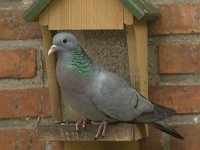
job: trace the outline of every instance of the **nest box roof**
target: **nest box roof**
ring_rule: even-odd
[[[159,18],[160,16],[160,12],[147,0],[118,0],[123,4],[124,4],[127,9],[138,19],[141,20],[141,19],[148,20],[155,20]],[[24,14],[24,19],[27,21],[34,21],[38,20],[38,17],[41,12],[54,0],[36,0],[36,1]]]

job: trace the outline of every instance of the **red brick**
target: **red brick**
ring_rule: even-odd
[[[0,73],[0,78],[30,78],[35,76],[36,74],[36,51],[37,50],[29,48],[31,49],[24,49],[8,50],[4,50],[0,51]]]
[[[38,116],[38,114],[42,115],[43,116],[50,116],[51,114],[50,104],[48,94],[48,89],[44,88],[31,88],[29,89],[24,89],[4,90],[0,90],[0,96],[1,94],[0,101],[0,118],[7,118],[26,117],[33,117]],[[40,111],[41,108],[41,113]]]
[[[185,86],[150,86],[149,89],[149,98],[150,100],[162,105],[175,109],[177,113],[200,113],[200,86],[196,85],[187,85]]]
[[[162,150],[161,140],[162,132],[158,130],[153,127],[149,126],[149,137],[141,140],[140,143],[140,149],[143,150]]]
[[[177,43],[174,43],[170,44],[163,44],[158,46],[159,54],[159,73],[169,74],[180,73],[200,73],[200,46],[199,44],[193,45],[195,44],[185,44]]]
[[[41,36],[41,32],[40,32],[38,23],[30,22],[25,22],[23,18],[23,14],[25,10],[26,9],[20,9],[12,8],[14,9],[6,8],[0,8],[0,40],[8,40],[19,39],[23,39],[40,38]]]
[[[160,20],[151,22],[149,25],[150,29],[149,30],[151,35],[168,34],[191,33],[196,32],[194,33],[199,33],[200,31],[200,25],[199,27],[200,19],[200,3],[181,4],[176,3],[178,4],[167,4],[157,5],[158,8],[161,12],[161,16]]]
[[[51,150],[64,150],[64,142],[53,142]]]
[[[38,133],[37,130],[19,129],[0,129],[0,146],[2,150],[44,150],[44,146],[43,142],[40,141],[38,137]]]
[[[171,146],[171,150],[199,150],[200,144],[200,133],[199,135],[200,131],[200,124],[188,124],[184,125],[177,125],[173,126],[174,128],[175,129],[184,136],[185,139],[184,140],[180,140],[173,138],[175,137],[170,137]]]

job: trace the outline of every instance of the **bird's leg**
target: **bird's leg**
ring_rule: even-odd
[[[79,131],[80,130],[80,126],[83,122],[85,120],[81,119],[77,121],[75,127],[76,127],[76,131]]]
[[[79,131],[80,130],[80,126],[81,124],[83,128],[85,128],[87,123],[88,125],[91,121],[87,119],[81,119],[77,121],[75,127],[76,125],[76,131]]]
[[[99,126],[97,132],[95,136],[95,139],[97,139],[101,134],[104,138],[105,136],[105,135],[107,127],[107,122],[106,121],[102,121]]]
[[[82,122],[82,126],[85,130],[87,124],[91,124],[92,121],[88,119],[84,119],[83,124]]]
[[[103,128],[101,135],[104,137],[105,137],[105,135],[107,127],[107,122],[105,122]]]

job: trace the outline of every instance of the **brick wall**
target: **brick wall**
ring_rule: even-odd
[[[200,25],[200,2],[197,0],[166,0],[151,0],[162,11],[162,16],[160,20],[155,22],[149,23],[149,98],[153,101],[167,106],[176,109],[179,114],[172,118],[166,121],[185,136],[185,141],[181,141],[162,133],[155,129],[150,128],[150,138],[143,140],[141,146],[143,150],[175,150],[179,149],[188,150],[197,150],[200,145],[199,140],[200,124],[200,96],[199,92],[200,88],[200,61],[198,56],[200,56]],[[37,129],[38,122],[51,120],[51,112],[48,94],[48,83],[45,75],[42,50],[41,34],[39,30],[38,23],[26,23],[22,17],[22,13],[31,5],[34,0],[1,0],[0,5],[0,149],[9,150],[20,150],[25,149],[36,150],[61,150],[63,146],[59,143],[45,142],[39,141]]]
[[[26,23],[22,17],[23,12],[32,4],[33,0],[1,0],[0,5],[0,149],[5,150],[62,150],[62,145],[59,143],[45,142],[41,142],[38,137],[37,125],[41,120],[46,122],[51,115],[51,110],[49,100],[47,81],[45,77],[43,60],[42,49],[41,33],[39,29],[38,23]]]
[[[200,1],[188,0],[171,0],[167,1],[161,0],[152,0],[160,10],[162,14],[161,19],[158,21],[149,23],[149,98],[153,101],[177,110],[178,115],[166,121],[186,138],[184,141],[178,140],[150,127],[150,138],[143,140],[141,144],[142,150],[194,150],[199,149],[200,145],[199,141],[200,135],[199,136],[200,122],[200,82],[200,61],[199,57],[200,53],[200,25],[199,27],[200,19]]]

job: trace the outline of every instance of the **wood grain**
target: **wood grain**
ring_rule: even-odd
[[[49,11],[47,7],[39,16],[39,24],[43,26],[47,26],[49,22]]]
[[[133,23],[133,19],[134,21],[133,17],[134,17],[128,9],[124,6],[124,13],[123,11],[124,15],[124,24],[127,25],[132,25]]]
[[[147,29],[147,25],[145,21],[138,21],[136,18],[134,21],[134,25],[126,26],[127,30],[127,40],[128,48],[129,64],[130,76],[133,87],[135,87],[140,93],[146,97],[148,97],[148,52]]]
[[[128,142],[115,142],[111,141],[103,142],[91,142],[85,141],[87,142],[65,142],[65,150],[139,150],[139,143],[134,141]],[[68,144],[69,143],[71,144]]]
[[[75,124],[64,125],[58,124],[50,124],[46,125],[40,125],[39,127],[40,139],[43,140],[62,141],[94,141],[94,137],[98,128],[98,125],[87,125],[87,127],[85,130],[83,129],[82,128],[80,132],[77,132],[75,129]],[[98,141],[133,141],[135,132],[133,130],[133,126],[129,124],[119,124],[115,125],[109,125],[107,129],[106,136],[103,138],[99,138]],[[140,129],[139,129],[135,131],[138,132],[140,132]],[[141,133],[136,133],[136,134],[140,134]]]
[[[48,56],[48,51],[52,44],[52,36],[50,31],[49,31],[47,26],[41,26],[40,25],[42,34],[43,42],[44,52],[46,68],[47,72],[48,83],[49,89],[49,93],[51,104],[52,116],[55,121],[60,122],[62,118],[61,115],[61,109],[60,98],[60,94],[58,84],[56,80],[56,71],[55,66],[56,68],[56,63],[55,56],[53,55]]]
[[[102,1],[96,0],[57,0],[55,1],[54,1],[48,6],[49,10],[49,29],[51,30],[55,30],[76,29],[123,29],[124,25],[123,16],[123,6],[119,1],[115,0],[100,0]]]
[[[132,84],[132,86],[144,96],[147,98],[148,98],[148,50],[147,31],[147,25],[146,21],[140,21],[136,19],[135,19],[133,25],[128,25],[126,26],[127,32],[127,42],[128,48],[129,66],[130,76]],[[135,134],[135,140],[141,139],[141,138],[149,136],[148,127],[147,125],[143,125],[143,126],[135,126],[134,130],[138,130],[136,129],[139,127],[141,132],[136,132],[139,134]]]

